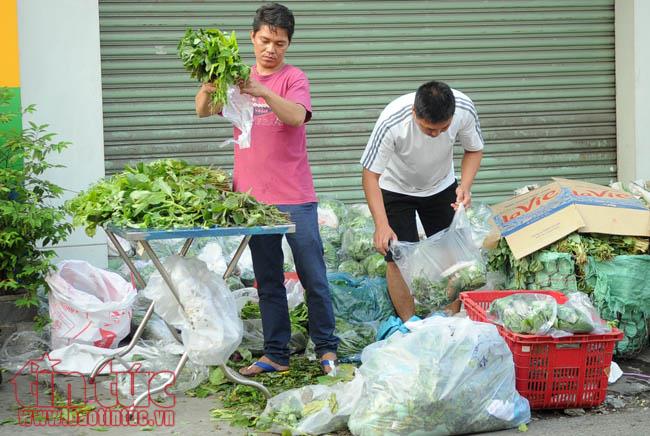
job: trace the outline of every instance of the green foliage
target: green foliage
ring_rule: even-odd
[[[191,77],[195,78],[204,83],[210,82],[215,85],[216,90],[212,97],[212,105],[216,107],[223,106],[227,101],[227,86],[242,81],[247,81],[250,75],[250,68],[243,63],[239,55],[239,51],[234,30],[229,37],[217,29],[198,30],[188,29],[178,45],[178,51],[184,67],[191,73]]]
[[[426,307],[430,310],[440,309],[456,300],[462,291],[467,291],[474,290],[486,284],[486,273],[485,268],[482,262],[461,262],[454,265],[453,271],[448,271],[448,274],[436,280],[431,280],[427,272],[423,270],[417,275],[413,279],[411,283],[411,290],[416,300],[422,305]]]
[[[49,155],[59,153],[70,143],[52,141],[55,135],[47,132],[48,125],[38,125],[30,121],[28,126],[20,132],[6,133],[0,139],[4,144],[3,160],[0,164],[0,294],[12,294],[26,292],[26,296],[17,301],[17,305],[25,307],[37,306],[36,292],[40,286],[45,286],[45,277],[53,267],[52,262],[55,252],[48,248],[66,239],[73,227],[65,221],[65,213],[62,207],[55,205],[55,201],[63,194],[62,188],[44,179],[43,174],[49,169],[63,167],[48,162]],[[0,106],[6,106],[9,91],[5,88],[0,88]],[[0,123],[8,123],[15,114],[1,113]],[[26,115],[35,112],[34,106],[29,106],[23,110]]]
[[[275,207],[259,203],[249,194],[229,191],[230,179],[222,170],[188,165],[185,161],[166,159],[145,164],[139,163],[133,167],[127,167],[125,171],[97,183],[67,203],[66,207],[73,216],[73,224],[84,227],[89,236],[95,235],[96,227],[109,223],[119,227],[146,228],[162,230],[176,228],[246,226],[285,224],[289,222],[287,216]]]
[[[618,255],[631,255],[642,254],[648,251],[648,239],[640,237],[582,233],[573,233],[543,249],[544,251],[531,254],[520,259],[516,259],[503,237],[497,246],[488,252],[488,269],[492,271],[501,271],[508,274],[511,279],[510,289],[528,289],[527,284],[529,278],[544,270],[544,266],[540,259],[540,253],[549,252],[566,253],[570,254],[575,264],[575,274],[577,281],[577,289],[588,293],[593,290],[585,280],[588,257],[592,257],[599,261],[607,261]]]
[[[515,294],[494,300],[490,305],[489,314],[493,317],[507,329],[516,333],[525,334],[546,334],[554,324],[557,318],[557,305],[553,297],[541,294]]]

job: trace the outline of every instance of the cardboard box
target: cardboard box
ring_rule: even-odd
[[[574,232],[637,236],[650,236],[650,212],[640,200],[625,192],[587,182],[555,178],[553,182],[522,195],[516,196],[492,207],[494,221],[501,234],[506,240],[514,255],[518,259],[536,251]]]

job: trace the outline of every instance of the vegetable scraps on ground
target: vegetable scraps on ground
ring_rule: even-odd
[[[212,105],[216,107],[224,105],[227,101],[227,89],[229,85],[236,84],[240,81],[247,81],[250,76],[250,67],[244,64],[240,58],[238,46],[234,30],[229,36],[217,29],[188,29],[178,45],[178,51],[184,67],[190,72],[191,76],[203,83],[212,83],[216,88],[211,100]]]
[[[281,225],[289,223],[288,216],[275,207],[259,203],[250,194],[231,192],[229,175],[218,169],[188,165],[185,161],[166,159],[145,164],[139,163],[133,167],[126,167],[124,171],[102,180],[66,203],[66,208],[73,217],[73,225],[85,227],[86,234],[93,237],[97,226],[111,224],[119,227],[144,228],[163,230],[177,228]]]

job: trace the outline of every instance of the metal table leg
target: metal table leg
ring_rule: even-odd
[[[126,348],[112,355],[106,357],[96,364],[91,373],[89,379],[89,383],[93,384],[97,376],[106,364],[116,358],[125,356],[132,351],[142,334],[147,323],[154,313],[154,302],[151,302],[142,320],[138,326],[131,340]],[[140,273],[122,247],[113,232],[106,230],[106,234],[116,248],[120,256],[133,274],[136,281],[136,284],[139,289],[145,288],[146,284]],[[193,239],[189,237],[185,242],[179,254],[185,256],[191,246]],[[182,344],[182,340],[176,329],[165,322],[168,328],[176,340]],[[153,253],[149,244],[146,242],[146,246]],[[160,264],[156,254],[153,255]],[[162,268],[163,271],[167,272]]]

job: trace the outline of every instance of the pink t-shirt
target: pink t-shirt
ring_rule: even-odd
[[[251,137],[251,147],[242,149],[235,145],[233,180],[234,190],[240,192],[249,191],[258,201],[268,204],[297,204],[317,201],[306,146],[306,129],[304,124],[298,127],[289,126],[280,121],[262,97],[258,97],[254,109],[254,119]],[[264,76],[259,75],[254,66],[250,76],[282,97],[305,107],[308,112],[307,120],[311,119],[311,104],[308,78],[301,70],[286,63],[282,69],[272,74]],[[235,128],[235,139],[241,132]]]

